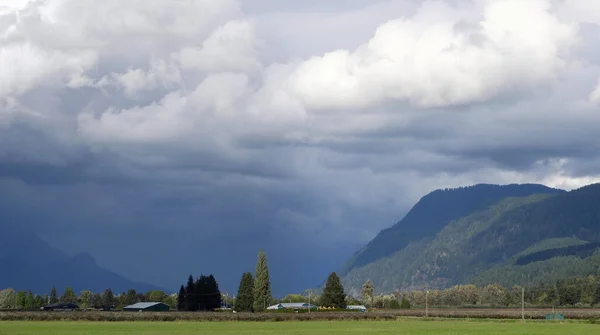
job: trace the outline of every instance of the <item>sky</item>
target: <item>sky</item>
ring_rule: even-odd
[[[317,285],[381,230],[397,222],[420,197],[435,189],[483,183],[539,183],[568,190],[599,181],[600,81],[600,2],[585,0],[351,0],[343,1],[231,0],[0,0],[0,225],[25,227],[71,255],[89,251],[102,266],[133,279],[175,289],[191,274],[214,273],[224,291],[234,293],[243,271],[253,271],[258,250],[266,250],[274,293],[298,292]]]

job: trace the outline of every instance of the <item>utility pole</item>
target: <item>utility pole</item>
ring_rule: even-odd
[[[309,304],[308,307],[308,313],[310,313],[311,303],[311,292],[309,292],[308,299]]]
[[[426,317],[428,317],[428,295],[429,291],[427,289],[426,294]]]
[[[524,314],[524,287],[522,287],[522,320],[524,320],[525,319]]]

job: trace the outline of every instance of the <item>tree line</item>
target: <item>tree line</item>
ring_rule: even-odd
[[[521,306],[522,302],[529,306],[549,307],[553,306],[576,307],[588,307],[600,305],[600,276],[591,275],[586,277],[559,280],[552,284],[543,283],[526,287],[518,286],[506,287],[495,284],[476,286],[471,284],[454,286],[441,290],[415,290],[407,292],[395,292],[388,294],[374,295],[374,288],[369,280],[362,287],[360,302],[368,307],[383,308],[398,308],[414,306],[425,306],[426,302],[430,306],[466,307],[471,306],[512,307]]]
[[[0,291],[0,309],[23,309],[27,310],[36,309],[40,309],[41,307],[58,303],[72,303],[76,304],[83,309],[121,309],[126,306],[140,302],[162,302],[168,305],[172,308],[176,308],[176,295],[169,295],[162,291],[151,291],[144,293],[139,293],[132,289],[122,293],[115,295],[111,289],[107,289],[102,293],[96,293],[87,290],[81,291],[78,296],[71,287],[66,287],[59,297],[54,286],[48,294],[39,295],[31,293],[33,291],[16,291],[10,288],[6,289]]]

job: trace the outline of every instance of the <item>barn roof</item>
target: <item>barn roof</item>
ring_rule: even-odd
[[[140,302],[132,305],[126,306],[123,308],[127,308],[142,309],[147,308],[160,304],[164,304],[160,302]]]

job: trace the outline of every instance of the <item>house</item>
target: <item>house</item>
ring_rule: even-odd
[[[167,311],[171,308],[167,304],[160,302],[141,302],[131,305],[127,306],[122,309],[125,311]]]
[[[57,303],[55,304],[48,305],[40,308],[41,310],[50,311],[72,311],[80,308],[79,307],[78,305],[73,303]]]
[[[362,312],[366,312],[367,310],[367,308],[363,305],[349,305],[345,308],[351,310],[358,310]]]
[[[318,307],[314,305],[306,303],[282,303],[274,305],[268,307],[267,310],[276,310],[291,309],[295,310],[304,309],[317,309]]]

